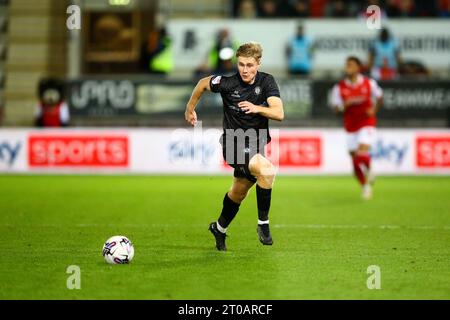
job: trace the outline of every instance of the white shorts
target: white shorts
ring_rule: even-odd
[[[349,133],[347,131],[347,138],[346,136],[348,149],[351,153],[352,152],[357,150],[359,145],[363,144],[372,147],[375,142],[376,138],[376,128],[371,126],[367,126],[362,128],[355,132]]]

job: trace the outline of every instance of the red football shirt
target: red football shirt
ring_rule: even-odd
[[[69,108],[65,102],[62,102],[57,105],[51,106],[44,106],[41,102],[37,108],[37,116],[42,118],[42,122],[44,127],[60,127],[64,124],[67,124],[69,121]]]
[[[332,104],[335,106],[342,106],[347,102],[351,101],[355,102],[344,111],[344,126],[347,132],[355,132],[364,127],[369,126],[375,127],[377,121],[375,116],[370,116],[366,113],[373,105],[373,98],[380,98],[382,95],[382,90],[374,80],[364,76],[360,75],[355,84],[346,79],[341,81],[333,88],[332,99]]]

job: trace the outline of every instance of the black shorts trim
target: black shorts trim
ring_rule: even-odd
[[[253,183],[255,183],[257,182],[257,178],[251,174],[250,170],[248,166],[249,165],[236,165],[231,167],[235,168],[234,169],[234,174],[232,175],[236,178],[244,178]]]

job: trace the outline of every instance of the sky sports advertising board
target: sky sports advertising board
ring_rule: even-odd
[[[119,174],[132,173],[159,174],[227,174],[231,170],[223,160],[221,147],[219,141],[221,130],[216,128],[185,129],[92,129],[39,131],[23,129],[0,129],[0,172],[13,173],[115,173]],[[273,129],[271,132],[273,139],[267,150],[267,156],[278,167],[281,174],[351,174],[351,162],[347,152],[345,134],[343,130],[335,129]],[[405,174],[450,174],[450,130],[379,129],[372,151],[374,171],[378,174],[392,175]]]

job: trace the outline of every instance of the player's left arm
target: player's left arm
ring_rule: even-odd
[[[61,126],[64,127],[68,127],[70,122],[70,114],[68,105],[64,102],[62,106],[61,105],[60,118]]]
[[[372,93],[372,97],[375,99],[375,103],[373,107],[369,109],[368,110],[367,112],[369,116],[375,116],[383,105],[383,91],[376,81],[372,79],[371,78],[370,83]]]
[[[284,118],[284,112],[283,103],[280,97],[274,96],[270,96],[267,100],[268,107],[264,106],[258,106],[248,101],[239,102],[238,106],[247,114],[258,114],[272,120],[282,121]]]

